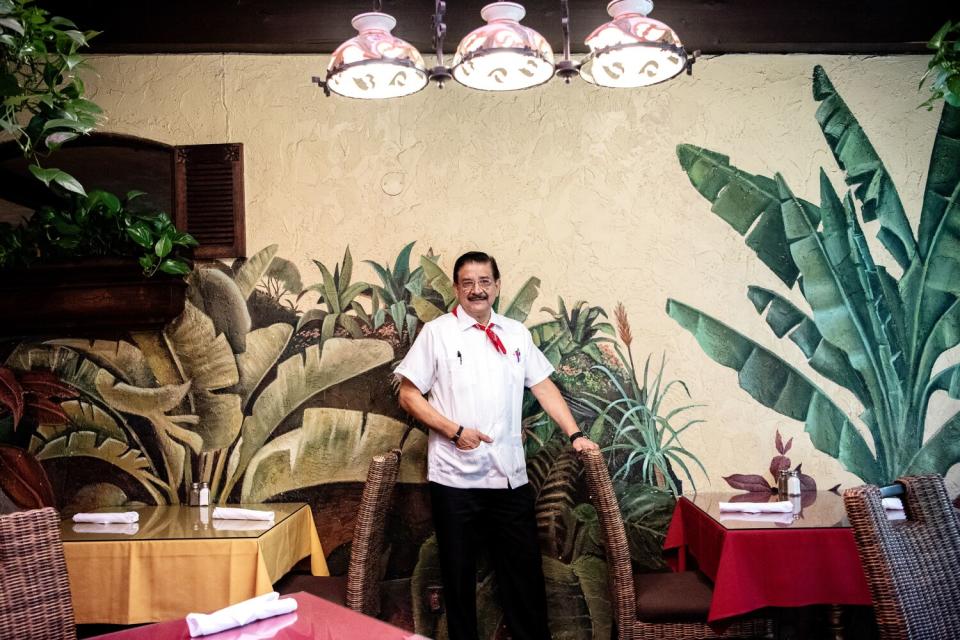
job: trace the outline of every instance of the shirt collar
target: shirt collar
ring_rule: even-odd
[[[458,304],[455,308],[457,311],[456,317],[458,324],[458,328],[462,331],[472,327],[479,322],[471,316]],[[496,327],[503,327],[502,317],[491,309],[490,325]]]

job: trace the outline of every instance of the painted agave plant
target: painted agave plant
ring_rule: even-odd
[[[318,407],[304,408],[313,397],[331,387],[393,360],[391,344],[380,340],[332,338],[287,356],[293,326],[282,322],[252,330],[246,300],[266,276],[278,247],[268,247],[240,266],[233,277],[213,267],[192,273],[186,311],[161,332],[132,332],[129,340],[53,340],[41,345],[23,344],[9,356],[7,366],[20,371],[48,370],[80,394],[59,406],[69,419],[65,424],[43,423],[31,438],[30,449],[41,460],[60,460],[75,463],[91,458],[112,466],[120,485],[137,487],[132,493],[153,504],[177,503],[191,481],[209,481],[212,499],[260,502],[288,491],[329,483],[362,481],[371,455],[396,446],[407,426],[390,418],[358,411]],[[417,431],[407,446],[400,480],[418,483],[426,440]]]
[[[671,298],[666,312],[695,336],[708,357],[738,372],[740,386],[762,404],[803,423],[815,447],[839,460],[845,468],[869,483],[887,483],[904,474],[935,472],[943,474],[960,459],[960,412],[951,416],[938,428],[926,430],[927,409],[933,395],[941,391],[960,399],[960,365],[940,366],[939,357],[960,342],[960,109],[945,103],[934,143],[916,236],[892,180],[862,128],[820,66],[813,71],[813,98],[819,103],[815,117],[850,187],[841,197],[821,171],[819,206],[794,195],[781,176],[751,175],[731,165],[727,156],[689,145],[678,146],[679,161],[697,190],[712,203],[712,211],[737,231],[765,265],[776,274],[788,290],[799,289],[813,315],[789,302],[785,294],[755,286],[748,287],[747,296],[778,338],[787,337],[801,351],[811,369],[853,393],[862,406],[858,422],[848,417],[832,397],[803,373],[741,333],[698,310]],[[874,261],[861,224],[878,221],[877,239],[903,272],[898,276]]]

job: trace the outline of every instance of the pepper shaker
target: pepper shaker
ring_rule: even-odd
[[[192,482],[191,489],[189,495],[188,506],[200,506],[200,482]]]
[[[788,480],[790,473],[790,469],[781,469],[778,473],[777,484],[779,497],[784,498],[789,495],[788,492]]]

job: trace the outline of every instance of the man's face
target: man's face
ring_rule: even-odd
[[[494,302],[499,294],[500,286],[500,280],[494,280],[491,263],[466,262],[460,269],[455,287],[459,304],[471,317],[486,322]]]

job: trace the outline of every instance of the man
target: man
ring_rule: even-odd
[[[529,331],[520,323],[493,312],[492,306],[500,292],[500,274],[495,259],[482,252],[469,252],[457,258],[452,275],[459,305],[452,311],[426,324],[395,372],[401,379],[399,401],[404,410],[430,428],[428,443],[428,477],[443,580],[450,640],[477,640],[476,597],[476,557],[480,548],[488,548],[496,573],[506,620],[514,640],[549,640],[544,584],[534,512],[534,495],[527,479],[521,436],[521,412],[524,387],[529,387],[541,406],[569,438],[577,452],[598,447],[581,433],[557,387],[548,379],[554,368],[534,345]]]

